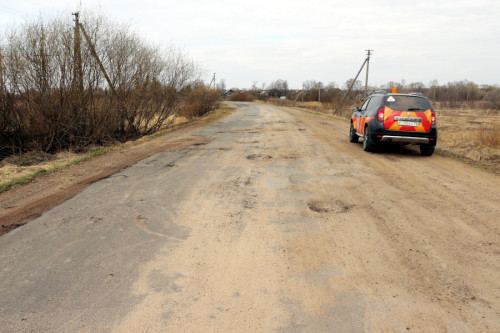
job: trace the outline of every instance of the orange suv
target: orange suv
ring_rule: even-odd
[[[357,107],[353,108],[354,113],[351,118],[350,135],[350,142],[357,142],[361,136],[363,139],[363,149],[366,151],[374,151],[377,145],[382,144],[416,144],[420,146],[421,155],[428,156],[433,155],[437,141],[437,129],[435,112],[429,100],[420,93],[401,94],[397,93],[388,93],[384,91],[376,91],[368,97],[360,108]]]

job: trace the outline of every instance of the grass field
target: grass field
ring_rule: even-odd
[[[488,164],[493,166],[500,167],[500,111],[496,111],[475,109],[445,109],[441,110],[437,109],[437,118],[439,134],[438,144],[438,148],[449,151],[456,155],[463,156],[474,161]]]

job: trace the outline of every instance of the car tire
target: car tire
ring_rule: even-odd
[[[349,138],[350,140],[350,142],[354,143],[358,142],[359,137],[356,133],[355,128],[354,130],[353,126],[352,122],[351,122]]]
[[[375,146],[371,141],[369,138],[370,133],[368,125],[365,129],[363,140],[363,150],[367,152],[373,152],[375,147]]]
[[[422,156],[431,156],[434,152],[435,148],[434,146],[430,146],[425,144],[421,144],[423,145],[420,145],[420,151]]]

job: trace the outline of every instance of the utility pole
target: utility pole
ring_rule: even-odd
[[[367,63],[366,73],[365,88],[364,97],[366,100],[367,94],[368,80],[369,68],[369,64],[371,53],[374,50],[368,50],[370,49],[364,51],[368,51],[367,52],[366,65]]]
[[[42,92],[45,93],[48,91],[48,82],[47,63],[47,59],[48,55],[45,51],[45,33],[43,25],[42,26],[42,30],[41,32],[42,34],[40,42],[40,55],[41,61],[42,83]]]
[[[109,77],[101,61],[89,36],[84,28],[82,24],[79,24],[79,27],[83,33],[87,43],[90,49],[92,54],[98,63],[99,66],[113,94],[117,96],[117,93],[112,82]]]
[[[294,101],[294,105],[295,105],[297,100],[299,97],[300,96],[302,96],[302,102],[304,102],[303,98],[305,91],[306,90],[300,90],[297,94]]]
[[[2,49],[0,46],[0,93],[4,94],[3,93],[5,87],[4,84],[4,77],[3,60],[3,56]]]
[[[363,69],[365,65],[365,64],[369,63],[370,55],[373,50],[365,50],[368,51],[367,56],[353,81],[352,82],[346,93],[343,98],[343,99],[338,107],[335,112],[337,114],[339,113],[345,100],[355,83],[359,75]],[[366,100],[367,92],[368,70],[368,66],[367,68],[366,76],[365,89],[365,98]]]
[[[7,89],[5,86],[4,73],[3,62],[3,58],[2,49],[0,46],[0,93],[2,96],[1,100],[3,105],[0,105],[0,108],[3,108],[5,106],[6,100],[6,93]]]
[[[79,11],[71,14],[75,16],[74,39],[74,83],[73,81],[74,90],[77,91],[79,96],[81,96],[83,89],[83,75],[81,53],[80,30],[79,15]]]
[[[214,73],[213,75],[212,82],[211,80],[210,87],[212,84],[213,81],[214,89],[215,91],[216,89],[216,73]]]

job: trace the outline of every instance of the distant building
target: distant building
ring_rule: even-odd
[[[226,97],[234,93],[234,90],[232,89],[230,89],[226,91],[221,95],[224,97]]]

